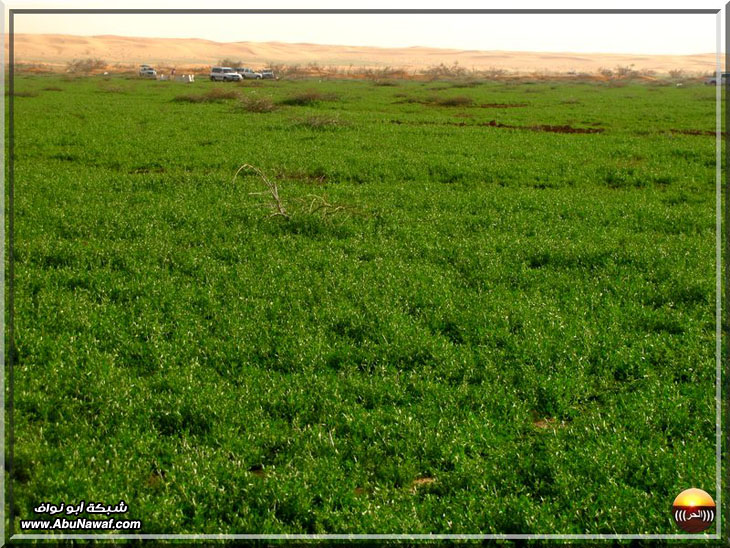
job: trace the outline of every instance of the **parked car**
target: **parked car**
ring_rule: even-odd
[[[156,70],[148,65],[141,65],[139,71],[139,76],[147,78],[156,78],[157,74]]]
[[[213,81],[238,81],[242,80],[242,76],[232,68],[228,67],[212,67],[210,75],[210,79]]]
[[[260,72],[263,79],[276,79],[274,72],[270,69],[265,69]]]
[[[239,74],[245,79],[260,79],[264,76],[259,72],[256,72],[249,68],[236,68],[235,71]]]
[[[727,82],[730,77],[730,73],[724,71],[721,75],[721,83],[723,84],[727,83]],[[717,83],[717,79],[716,74],[705,81],[705,84],[709,85],[713,85]]]

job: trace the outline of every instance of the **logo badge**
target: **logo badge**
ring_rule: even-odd
[[[704,531],[711,525],[715,518],[716,506],[714,501],[710,495],[701,489],[694,488],[690,488],[679,494],[674,501],[672,510],[674,519],[678,526],[687,533],[698,533]]]

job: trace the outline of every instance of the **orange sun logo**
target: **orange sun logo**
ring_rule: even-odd
[[[716,504],[710,495],[701,489],[694,488],[690,488],[679,494],[674,501],[672,510],[674,519],[678,526],[685,531],[689,533],[697,533],[705,530],[711,525],[715,518]]]

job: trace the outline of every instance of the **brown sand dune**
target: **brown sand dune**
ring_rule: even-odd
[[[587,54],[543,52],[486,51],[430,48],[422,46],[402,48],[385,48],[273,42],[260,43],[254,42],[223,43],[194,38],[184,39],[126,37],[122,36],[82,36],[39,34],[16,34],[14,38],[16,63],[46,64],[61,69],[71,60],[93,57],[103,59],[110,65],[132,66],[144,63],[160,66],[205,67],[216,64],[222,59],[240,59],[243,64],[258,68],[270,63],[293,65],[315,63],[321,66],[394,67],[415,71],[443,63],[450,66],[456,62],[465,69],[503,69],[520,72],[594,72],[599,69],[633,65],[635,70],[652,70],[662,73],[678,69],[696,73],[713,72],[716,66],[715,53],[686,55],[609,54],[605,53]],[[8,55],[8,42],[6,37],[6,60]]]

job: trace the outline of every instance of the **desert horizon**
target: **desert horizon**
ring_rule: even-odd
[[[197,38],[157,38],[108,35],[85,36],[64,34],[14,34],[15,60],[17,64],[43,65],[53,70],[63,70],[67,64],[75,60],[87,58],[102,59],[109,66],[126,67],[146,63],[158,66],[200,68],[218,64],[223,59],[236,59],[247,65],[261,67],[273,64],[282,65],[300,65],[313,64],[332,67],[379,68],[389,67],[407,71],[418,71],[441,64],[452,65],[456,64],[467,70],[481,71],[495,69],[519,73],[540,72],[575,73],[593,73],[602,69],[629,67],[636,71],[704,73],[715,71],[717,60],[715,53],[676,55],[605,53],[583,53],[539,51],[466,50],[438,48],[419,45],[397,48],[366,46],[276,42],[219,42]],[[9,44],[6,34],[5,55],[8,60]]]

